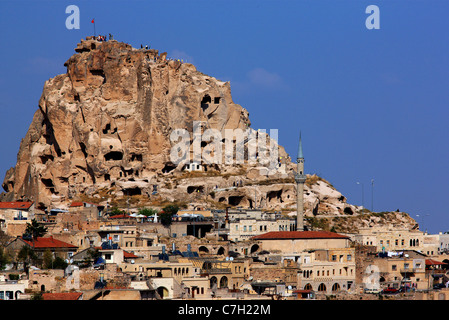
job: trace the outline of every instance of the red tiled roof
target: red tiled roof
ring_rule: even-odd
[[[83,202],[72,202],[70,205],[70,207],[78,207],[83,206]]]
[[[43,293],[42,296],[43,300],[79,300],[79,299],[82,295],[82,293],[80,292],[67,292],[65,293]]]
[[[120,214],[112,216],[108,217],[111,219],[117,219],[132,218],[129,215],[125,214]]]
[[[31,207],[34,202],[0,202],[0,209],[28,209]]]
[[[87,202],[75,201],[71,203],[70,206],[71,207],[80,207],[84,206],[84,202],[85,203],[92,205],[99,206],[98,204]]]
[[[269,232],[264,234],[252,237],[252,239],[259,240],[278,240],[301,239],[349,239],[349,237],[337,233],[326,231],[275,231]]]
[[[69,243],[68,243],[55,239],[52,237],[45,238],[43,237],[37,237],[34,241],[34,248],[79,248]],[[33,246],[33,240],[26,240],[22,238],[22,240],[31,246]]]
[[[305,290],[294,290],[293,293],[302,293],[300,294],[305,293],[310,293],[313,291],[311,290],[307,290],[303,289]]]
[[[425,262],[426,265],[444,265],[445,263],[431,259],[426,259]]]
[[[132,253],[125,251],[123,251],[124,257],[125,258],[138,258],[138,256],[137,256]]]

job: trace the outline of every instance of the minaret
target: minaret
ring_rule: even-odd
[[[304,160],[302,148],[301,134],[300,132],[297,160],[297,171],[295,174],[295,179],[297,186],[297,224],[296,231],[304,231],[304,211],[303,198],[304,184],[306,180],[306,176],[304,173]]]

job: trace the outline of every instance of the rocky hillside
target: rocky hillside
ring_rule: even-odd
[[[174,144],[171,135],[175,129],[185,129],[189,134],[187,156],[191,156],[194,148],[194,121],[202,121],[201,133],[213,128],[225,138],[221,142],[236,141],[226,136],[226,129],[240,129],[252,133],[243,143],[242,149],[248,151],[255,139],[265,140],[268,146],[274,141],[267,135],[252,129],[247,110],[232,101],[230,84],[199,72],[192,64],[167,58],[167,53],[152,49],[138,49],[118,41],[99,42],[88,37],[76,46],[76,53],[65,62],[67,72],[46,81],[38,108],[27,133],[20,146],[16,166],[7,171],[2,185],[5,191],[0,196],[1,201],[34,200],[39,208],[66,207],[73,200],[86,200],[112,206],[124,206],[127,200],[134,206],[161,206],[168,202],[174,202],[191,207],[227,207],[261,208],[280,211],[294,216],[296,208],[296,186],[294,182],[295,165],[280,145],[277,153],[268,153],[269,163],[249,160],[249,155],[240,164],[226,163],[226,154],[218,156],[219,162],[190,163],[190,157],[178,163],[172,161],[171,154]],[[346,203],[346,198],[329,183],[313,174],[305,182],[305,216],[330,215],[357,216],[361,208]],[[201,151],[211,150],[211,141],[202,139],[198,145]],[[257,149],[259,154],[268,151],[267,147]]]

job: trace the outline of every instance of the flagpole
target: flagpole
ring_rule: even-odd
[[[95,21],[95,19],[92,19],[91,23],[92,22],[94,26],[94,37],[96,37]]]

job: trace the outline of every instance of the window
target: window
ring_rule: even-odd
[[[399,242],[397,238],[395,241],[395,245],[398,246],[398,242]]]
[[[119,241],[119,235],[115,235],[114,234],[113,239],[115,242]]]
[[[332,261],[336,261],[337,260],[337,256],[336,255],[332,255]]]
[[[396,271],[397,269],[397,265],[392,265],[392,271]]]
[[[249,230],[251,233],[252,229],[252,226],[249,226]]]
[[[352,256],[351,255],[347,255],[347,261],[352,261]]]

